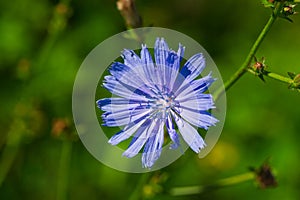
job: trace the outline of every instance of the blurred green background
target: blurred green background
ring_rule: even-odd
[[[219,141],[212,152],[205,158],[199,160],[196,154],[189,150],[179,160],[158,172],[153,172],[146,186],[137,188],[141,175],[124,173],[106,167],[90,155],[77,137],[72,118],[71,98],[73,83],[76,73],[85,57],[94,47],[107,38],[126,29],[122,18],[116,7],[116,1],[112,0],[63,1],[45,0],[15,0],[13,1],[0,1],[0,85],[1,89],[0,124],[0,199],[128,199],[136,189],[140,189],[144,198],[163,199],[275,199],[291,200],[300,198],[299,143],[300,118],[299,111],[300,93],[286,89],[287,85],[266,78],[266,84],[251,74],[247,74],[227,92],[227,116],[225,126]],[[211,55],[225,80],[241,65],[253,43],[269,16],[270,10],[263,7],[258,0],[239,1],[229,0],[176,0],[170,1],[148,0],[137,0],[137,7],[144,21],[144,26],[154,26],[174,29],[188,35],[198,41]],[[257,54],[258,58],[264,56],[269,70],[285,75],[288,71],[300,73],[300,25],[300,16],[295,14],[293,23],[278,18]],[[268,157],[276,174],[278,183],[276,188],[263,190],[258,188],[253,180],[233,186],[192,196],[174,197],[167,193],[172,187],[210,184],[220,179],[247,172],[250,166],[259,167]]]

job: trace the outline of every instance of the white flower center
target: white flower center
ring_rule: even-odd
[[[160,99],[156,102],[158,106],[162,109],[167,109],[171,107],[173,102],[172,103],[172,99],[168,97],[169,98],[164,99]]]
[[[157,100],[156,101],[154,105],[155,105],[155,109],[157,110],[157,114],[161,115],[165,117],[168,112],[172,109],[174,109],[177,105],[178,107],[178,103],[176,103],[175,99],[174,101],[174,96],[162,95],[161,98],[160,98]]]

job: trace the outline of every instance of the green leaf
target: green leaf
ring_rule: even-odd
[[[292,23],[293,23],[293,20],[285,16],[281,16],[281,18],[285,19]]]
[[[291,72],[287,72],[288,76],[292,79],[294,79],[296,75],[295,73]]]
[[[263,74],[259,74],[258,76],[264,83],[265,81]]]

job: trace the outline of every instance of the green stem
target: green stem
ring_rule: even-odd
[[[11,168],[12,167],[16,157],[17,157],[19,150],[21,146],[23,135],[26,129],[26,125],[25,124],[22,120],[17,117],[16,117],[14,121],[12,123],[10,129],[7,134],[6,143],[3,149],[0,162],[0,187],[1,187]]]
[[[252,180],[255,178],[255,174],[252,172],[248,172],[246,173],[223,179],[220,180],[212,184],[208,185],[193,186],[183,187],[178,187],[171,189],[170,193],[174,196],[191,195],[198,194],[217,189],[234,185],[251,180]]]
[[[48,35],[43,44],[40,51],[39,50],[39,55],[36,62],[36,67],[40,69],[44,70],[44,65],[46,62],[50,53],[58,38],[63,31],[67,23],[68,18],[67,14],[69,7],[70,1],[72,0],[60,0],[58,4],[55,6],[60,6],[65,8],[61,8],[67,10],[61,13],[56,10],[59,8],[54,8],[53,14],[47,28],[48,30]]]
[[[8,144],[4,147],[1,159],[0,166],[0,187],[1,187],[10,169],[11,168],[14,161],[18,153],[20,146],[20,141],[19,141],[13,145],[8,145]]]
[[[149,177],[150,178],[152,173],[150,172],[142,174],[135,188],[135,189],[131,194],[129,198],[129,200],[138,200],[143,199],[143,188],[147,183],[149,181]]]
[[[275,7],[268,21],[252,46],[245,60],[239,69],[231,76],[229,80],[225,82],[225,91],[227,91],[234,84],[244,75],[254,56],[262,42],[274,23],[276,19],[280,13],[281,10],[283,5],[283,2],[276,2]],[[215,94],[215,99],[218,99],[223,92],[224,92],[223,88],[218,89]]]
[[[59,164],[58,174],[57,193],[57,200],[62,200],[67,199],[68,180],[69,174],[69,169],[71,160],[72,148],[72,142],[68,141],[64,141],[62,145],[61,156]]]
[[[287,77],[271,72],[264,72],[263,75],[278,81],[289,84],[293,84],[293,80],[291,78]],[[249,68],[248,67],[247,71],[254,75],[257,75],[257,73],[251,69]]]

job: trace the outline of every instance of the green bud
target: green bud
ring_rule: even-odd
[[[256,57],[254,57],[255,62],[252,66],[252,68],[256,73],[256,74],[261,80],[265,82],[264,77],[265,70],[267,66],[265,64],[265,58],[263,57],[262,56],[261,61],[258,61]]]
[[[296,4],[286,3],[283,7],[281,11],[280,16],[281,17],[288,20],[288,21],[293,22],[289,17],[290,16],[298,13],[295,10]]]
[[[288,74],[292,80],[292,82],[289,86],[289,89],[298,89],[296,90],[300,91],[300,74],[296,74],[291,72],[288,72]]]
[[[300,74],[297,74],[294,78],[294,80],[293,80],[296,88],[300,89]]]
[[[291,4],[284,6],[282,12],[285,16],[287,16],[292,15],[296,13],[295,10],[295,6],[297,5]]]

